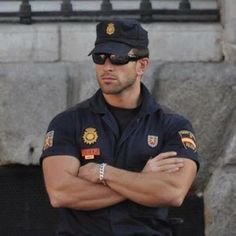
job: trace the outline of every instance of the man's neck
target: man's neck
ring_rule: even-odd
[[[114,107],[125,108],[129,109],[130,108],[134,108],[138,107],[141,103],[142,99],[141,93],[141,89],[137,90],[136,90],[131,93],[130,92],[126,92],[119,94],[103,94],[105,99],[107,103]]]

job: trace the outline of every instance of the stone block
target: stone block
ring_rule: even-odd
[[[230,114],[229,114],[227,122],[227,126],[230,127],[225,131],[229,131],[224,135],[225,139],[224,141],[225,145],[224,151],[222,154],[223,159],[222,157],[221,165],[227,170],[232,170],[230,169],[234,168],[236,174],[236,124],[236,112],[235,110]],[[236,86],[234,89],[235,89],[236,92]]]
[[[230,44],[226,42],[224,42],[223,45],[223,51],[226,63],[227,62],[232,63],[236,63],[236,44]]]
[[[0,66],[0,164],[12,163],[29,164],[37,164],[41,153],[43,142],[43,138],[50,120],[58,113],[66,108],[67,102],[67,77],[65,68],[61,65],[57,65],[53,64],[49,65],[43,64],[6,64]]]
[[[223,23],[227,24],[233,22],[231,21],[235,21],[236,19],[235,10],[236,12],[236,1],[234,0],[220,0],[222,4],[221,3],[222,9],[221,13],[222,13],[224,17],[224,21]]]
[[[232,142],[230,137],[234,137],[233,128],[236,121],[234,115],[236,111],[236,105],[234,101],[236,101],[236,70],[235,66],[230,64],[194,63],[164,63],[158,68],[153,76],[156,80],[154,94],[160,103],[183,115],[192,121],[193,126],[195,129],[199,148],[199,155],[201,166],[200,170],[198,174],[197,184],[201,192],[207,183],[213,171],[221,162],[225,157],[225,151],[227,146]]]
[[[227,127],[230,127],[226,131],[224,137],[223,135],[225,145],[222,153],[218,162],[218,168],[214,172],[204,192],[205,214],[205,230],[207,236],[234,236],[236,231],[235,221],[236,215],[236,211],[234,207],[232,207],[236,205],[236,185],[235,181],[236,175],[236,128],[235,124],[236,120],[236,113],[234,110],[229,116],[227,123]]]
[[[165,23],[163,24],[148,24],[143,26],[149,31],[150,47],[150,57],[157,60],[167,61],[184,62],[192,62],[203,61],[207,62],[212,61],[222,61],[221,39],[221,35],[222,27],[218,24],[191,24]]]
[[[236,8],[236,1],[232,0],[222,0],[222,7],[221,11],[223,20],[222,19],[222,23],[224,27],[224,38],[226,38],[226,41],[233,44],[236,43],[236,29],[235,31],[236,18],[235,14]]]
[[[231,24],[225,24],[224,31],[224,35],[223,37],[224,41],[222,42],[226,42],[232,44],[236,44],[236,31],[235,27],[236,23],[236,19],[232,22],[229,23]]]
[[[86,62],[83,62],[72,64],[69,67],[68,71],[70,80],[69,79],[68,92],[68,106],[72,106],[92,96],[97,90],[99,86],[98,85],[96,78],[95,72],[95,68],[94,64],[90,61]]]
[[[93,49],[95,40],[96,38],[96,27],[94,23],[87,23],[79,24],[75,24],[62,25],[61,28],[61,61],[82,62],[92,60],[90,59],[92,58],[88,57],[89,52]]]
[[[224,169],[217,169],[214,173],[210,180],[204,193],[205,217],[205,232],[207,236],[234,236],[236,231],[236,226],[235,222],[236,216],[236,210],[234,206],[236,205],[236,184],[235,180],[236,176],[236,167],[235,165],[231,172]]]
[[[30,61],[39,62],[51,62],[59,60],[59,45],[58,26],[52,25],[9,25],[11,26],[1,24],[0,29],[0,62],[32,62]]]

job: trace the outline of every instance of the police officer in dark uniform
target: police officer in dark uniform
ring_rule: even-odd
[[[97,26],[97,37],[94,48],[90,53],[96,66],[96,75],[100,88],[91,98],[59,114],[51,121],[46,135],[41,159],[46,187],[52,206],[60,209],[60,220],[56,235],[91,236],[172,236],[171,228],[168,222],[168,207],[181,205],[195,177],[198,167],[198,162],[195,137],[190,122],[181,116],[164,110],[154,99],[141,81],[143,75],[149,63],[148,40],[147,31],[135,20],[113,20],[101,22]]]

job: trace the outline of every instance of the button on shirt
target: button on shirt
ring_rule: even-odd
[[[102,93],[100,88],[93,97],[57,115],[50,123],[45,139],[44,149],[41,158],[41,163],[47,156],[58,155],[70,155],[79,159],[82,166],[90,162],[104,163],[126,170],[140,172],[150,158],[167,151],[177,151],[177,156],[192,159],[199,167],[196,143],[192,126],[189,121],[183,117],[172,112],[167,112],[157,103],[142,83],[141,89],[143,100],[138,114],[129,124],[124,130],[121,135],[117,122],[107,107]],[[136,235],[149,236],[167,236],[172,235],[168,221],[168,209],[163,207],[147,207],[128,200],[102,209],[90,211],[85,211],[63,208],[60,209],[61,221],[58,228],[58,235],[99,236],[132,236]]]

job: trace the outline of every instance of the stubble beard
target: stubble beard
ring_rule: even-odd
[[[109,82],[100,81],[98,78],[98,81],[99,85],[103,93],[109,95],[115,95],[120,94],[125,91],[132,87],[133,86],[135,82],[135,78],[129,78],[129,79],[123,82],[122,82],[117,79],[113,81]]]

